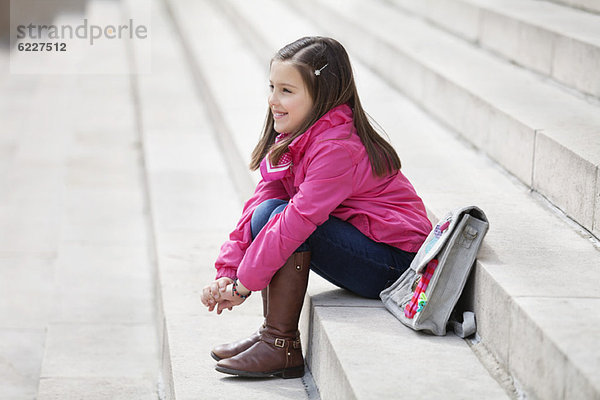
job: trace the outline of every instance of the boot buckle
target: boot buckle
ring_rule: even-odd
[[[274,346],[276,347],[283,348],[285,345],[285,340],[280,338],[275,338],[274,342]]]

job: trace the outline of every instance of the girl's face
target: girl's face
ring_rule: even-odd
[[[289,63],[275,60],[271,64],[269,84],[270,90],[270,94],[268,98],[269,107],[273,115],[275,131],[279,133],[288,133],[296,131],[307,118],[313,106],[313,102],[301,76],[296,67]]]

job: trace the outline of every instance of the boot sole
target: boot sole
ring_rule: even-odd
[[[223,359],[219,357],[215,354],[215,353],[211,351],[211,353],[210,354],[213,359],[217,361],[221,361]]]
[[[299,378],[303,377],[305,373],[304,366],[302,366],[280,370],[269,372],[254,372],[238,370],[217,366],[214,368],[219,372],[232,375],[236,375],[241,377],[258,378],[262,378],[274,376],[286,379]]]

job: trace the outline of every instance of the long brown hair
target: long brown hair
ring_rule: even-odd
[[[263,159],[271,149],[271,162],[277,162],[293,140],[303,133],[327,112],[337,106],[346,103],[353,109],[353,121],[359,136],[367,152],[374,175],[381,176],[394,173],[401,168],[401,162],[394,148],[376,131],[362,107],[357,91],[349,58],[344,48],[340,43],[333,39],[325,37],[314,36],[301,38],[285,46],[277,52],[271,61],[284,61],[290,63],[297,68],[313,101],[313,107],[307,118],[297,131],[278,143],[274,145],[276,134],[272,112],[268,109],[261,137],[253,151],[250,166],[252,170],[258,169]],[[319,76],[315,75],[315,71],[326,65],[328,66],[322,70]]]

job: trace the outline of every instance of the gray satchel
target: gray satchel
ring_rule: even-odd
[[[380,293],[384,306],[404,324],[415,330],[423,330],[436,335],[445,335],[449,319],[463,290],[481,244],[489,226],[485,212],[474,206],[467,206],[452,211],[442,218],[428,236],[405,273],[392,285]],[[450,321],[451,326],[457,335],[464,338],[476,332],[475,317],[472,312],[464,312],[462,322]]]

